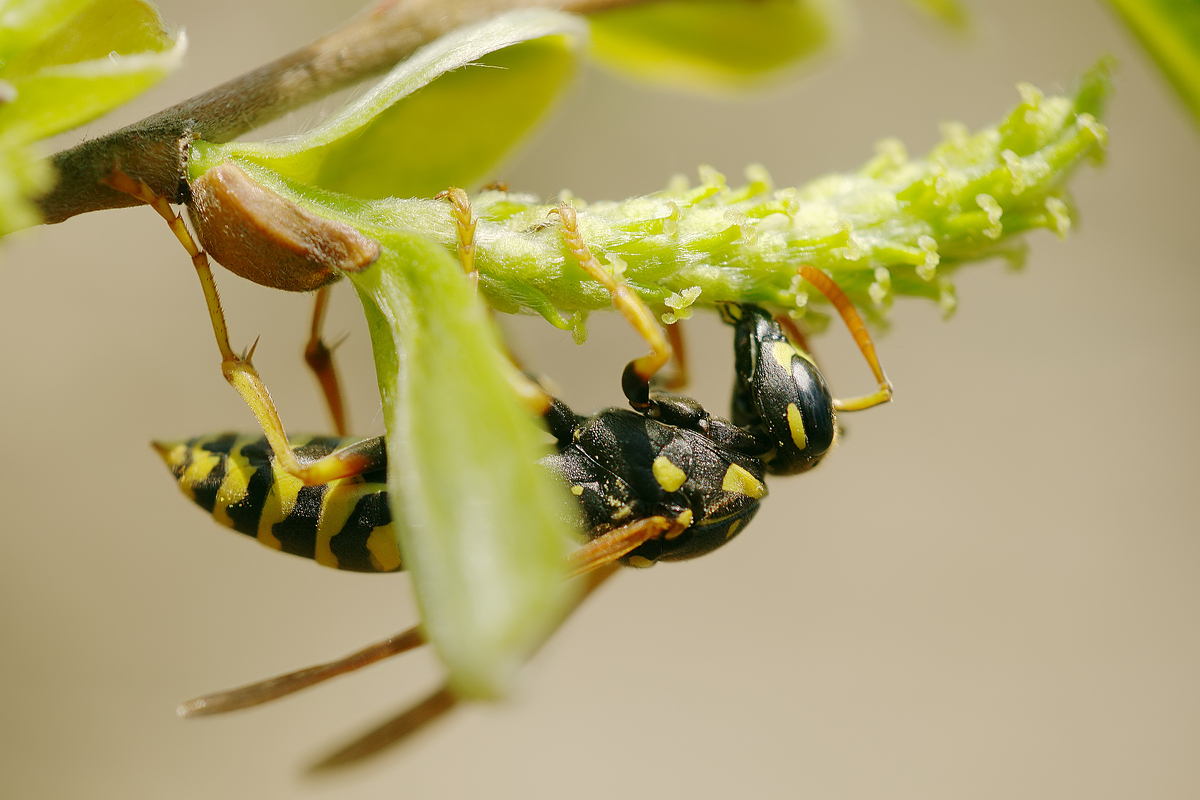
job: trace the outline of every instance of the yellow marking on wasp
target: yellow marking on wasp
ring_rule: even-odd
[[[257,440],[258,436],[241,436],[235,441],[228,456],[225,457],[225,477],[216,495],[213,512],[214,520],[231,528],[234,524],[228,513],[228,507],[245,499],[249,481],[258,469],[249,465],[249,460],[240,453],[247,444]]]
[[[370,554],[372,565],[380,571],[396,571],[401,565],[401,560],[395,535],[393,524],[390,522],[385,525],[374,528],[367,538],[367,548]]]
[[[187,461],[187,457],[191,451],[185,442],[160,442],[154,441],[152,445],[160,455],[172,472],[180,469]]]
[[[631,567],[640,568],[648,568],[654,566],[654,562],[642,556],[632,556],[628,559],[628,563]]]
[[[192,450],[183,442],[161,442],[155,441],[151,443],[169,469],[179,482],[185,493],[191,497],[191,487],[182,485],[184,466],[190,463],[189,458]]]
[[[755,499],[761,499],[766,493],[765,485],[746,470],[737,464],[730,464],[723,478],[722,489],[729,492],[733,492],[749,496]]]
[[[570,488],[570,492],[575,496],[581,496],[584,491],[584,487],[581,485],[572,485]]]
[[[665,492],[676,492],[683,484],[687,477],[683,470],[673,463],[666,457],[660,455],[653,460],[652,467],[652,472],[656,480]]]
[[[732,522],[727,530],[726,538],[728,539],[732,537],[741,525],[743,521],[739,519]]]
[[[300,490],[304,487],[303,482],[283,469],[275,458],[271,458],[272,478],[259,520],[256,538],[262,544],[277,550],[282,550],[282,544],[274,534],[273,527],[287,518],[294,510]],[[288,441],[291,447],[298,448],[310,441],[311,437],[299,436]]]
[[[693,522],[693,513],[691,509],[687,509],[676,518],[676,527],[669,529],[665,536],[665,540],[672,540],[679,537]]]
[[[197,447],[193,448],[191,464],[185,469],[179,480],[180,485],[186,495],[195,502],[194,487],[205,480],[216,466],[220,463],[222,455],[201,450]]]
[[[773,345],[771,351],[772,357],[786,371],[790,373],[792,369],[791,357],[798,357],[807,361],[815,366],[815,362],[811,356],[802,350],[797,349],[787,342],[777,341]]]
[[[628,504],[621,504],[619,508],[617,508],[613,511],[611,516],[614,521],[620,521],[630,516],[633,510],[632,505]]]
[[[300,491],[304,485],[302,481],[284,470],[277,462],[272,461],[272,482],[265,499],[256,537],[258,541],[267,546],[279,550],[283,546],[273,532],[273,527],[284,520],[293,512]]]
[[[782,341],[777,341],[772,344],[771,353],[774,360],[786,371],[790,372],[792,367],[792,358],[800,353],[789,343]]]
[[[789,403],[787,409],[787,419],[793,442],[799,450],[804,450],[806,446],[806,433],[801,413],[799,407],[794,403]]]

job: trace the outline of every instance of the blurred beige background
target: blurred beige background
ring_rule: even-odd
[[[1120,57],[1108,165],[1083,171],[1074,185],[1081,222],[1065,243],[1039,232],[1021,275],[994,261],[959,274],[960,311],[946,324],[931,303],[898,302],[879,352],[899,391],[893,406],[851,418],[842,448],[812,475],[776,481],[753,529],[728,548],[701,561],[617,576],[531,665],[522,691],[504,706],[463,709],[421,738],[362,767],[312,780],[304,765],[431,690],[438,667],[425,653],[396,660],[275,705],[214,720],[179,721],[172,710],[180,700],[340,655],[414,621],[406,577],[342,574],[274,553],[219,528],[181,498],[147,441],[254,425],[250,414],[223,381],[193,272],[161,222],[147,209],[95,214],[9,241],[0,252],[3,434],[4,552],[0,562],[0,798],[333,798],[454,797],[1187,798],[1200,796],[1200,543],[1195,513],[1200,275],[1196,262],[1200,137],[1160,78],[1099,1],[978,0],[976,37],[958,42],[899,2],[854,3],[845,46],[787,84],[740,101],[681,97],[588,71],[551,121],[499,175],[515,188],[550,195],[564,187],[593,200],[660,189],[672,174],[708,162],[735,179],[748,162],[763,162],[781,186],[861,165],[879,138],[897,135],[918,155],[936,141],[938,119],[990,124],[1015,104],[1018,80],[1060,90],[1105,52]],[[85,133],[96,135],[242,72],[335,25],[349,5],[166,0],[163,14],[192,38],[185,71]],[[299,357],[310,300],[256,288],[225,273],[218,275],[236,344],[263,336],[257,360],[291,430],[326,429],[324,413]],[[598,314],[585,350],[535,319],[509,326],[519,353],[557,379],[567,400],[582,410],[620,402],[618,370],[640,347],[619,320]],[[358,431],[381,429],[367,340],[351,291],[341,289],[329,331],[351,333],[340,354]],[[731,369],[729,333],[708,317],[689,326],[698,398],[725,409]],[[870,384],[842,329],[816,342],[832,382],[844,394]]]

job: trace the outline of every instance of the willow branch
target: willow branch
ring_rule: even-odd
[[[370,77],[382,74],[425,44],[454,29],[516,8],[543,7],[586,13],[647,0],[377,0],[345,24],[296,51],[183,102],[105,136],[83,142],[51,157],[59,177],[53,189],[38,201],[46,223],[57,223],[84,212],[135,205],[138,201],[105,185],[104,180],[117,165],[127,174],[145,181],[155,193],[180,200],[183,196],[189,147],[193,141],[227,142],[285,114]]]

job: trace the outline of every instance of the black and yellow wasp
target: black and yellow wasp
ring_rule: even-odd
[[[544,466],[570,488],[583,518],[583,531],[593,541],[606,539],[603,554],[591,556],[577,571],[618,559],[635,567],[707,554],[731,539],[753,518],[766,491],[765,474],[791,475],[813,468],[836,441],[835,401],[813,360],[789,342],[778,322],[759,306],[727,304],[721,315],[735,329],[736,379],[731,422],[709,414],[696,401],[682,395],[651,391],[640,380],[626,380],[632,409],[609,408],[591,416],[579,416],[559,400],[552,400],[542,418],[555,441],[555,452],[541,460]],[[224,434],[156,445],[184,492],[219,522],[272,547],[336,568],[368,572],[401,570],[387,498],[385,446],[379,438],[358,442],[335,437],[294,438],[290,443],[300,460],[316,460],[348,445],[365,455],[367,467],[362,474],[308,487],[280,467],[264,436]]]
[[[735,327],[736,382],[731,422],[712,416],[689,397],[650,391],[652,379],[671,358],[672,349],[646,303],[623,281],[602,267],[581,236],[574,207],[565,203],[556,209],[564,246],[581,268],[609,292],[613,303],[650,345],[651,352],[626,366],[621,384],[632,410],[608,409],[590,417],[579,416],[524,377],[514,378],[514,387],[557,440],[557,451],[542,463],[570,486],[582,512],[589,542],[573,554],[572,576],[620,559],[633,566],[706,554],[728,540],[753,517],[765,492],[764,473],[794,474],[814,467],[836,439],[835,411],[866,408],[890,400],[891,391],[857,311],[829,277],[813,267],[799,266],[800,275],[835,304],[880,383],[878,392],[848,401],[834,400],[812,358],[789,342],[778,322],[757,305],[728,303],[719,306],[724,320]],[[379,438],[348,444],[326,437],[288,439],[271,398],[247,355],[233,354],[207,256],[163,197],[115,169],[108,184],[151,205],[166,220],[191,257],[204,289],[226,378],[246,400],[262,425],[263,438],[223,434],[159,447],[185,491],[219,521],[269,545],[345,569],[379,572],[400,569],[385,490],[386,449]],[[262,189],[231,164],[207,172],[202,181],[227,229],[249,229],[272,243],[292,242],[298,246],[253,259],[253,279],[276,288],[318,291],[307,359],[321,382],[339,435],[345,434],[341,399],[330,355],[319,334],[330,283],[346,270],[369,267],[379,253],[359,233],[296,208],[289,214],[267,214],[281,201],[264,199]],[[445,191],[457,229],[459,257],[469,281],[479,281],[474,265],[476,220],[465,191]],[[356,257],[327,264],[329,249]],[[209,231],[209,247],[225,240]],[[295,242],[327,242],[314,249]]]
[[[615,305],[651,346],[650,353],[627,364],[621,384],[631,408],[608,408],[590,416],[580,415],[530,381],[514,386],[540,416],[556,444],[540,463],[562,481],[575,500],[585,542],[570,556],[565,577],[602,573],[601,568],[618,561],[635,567],[691,558],[713,551],[738,534],[754,516],[766,494],[765,476],[796,474],[815,467],[837,440],[836,412],[863,409],[891,400],[891,387],[878,363],[872,342],[852,304],[829,277],[813,267],[799,266],[800,275],[828,298],[844,319],[879,384],[877,392],[847,400],[835,400],[812,358],[788,338],[780,321],[758,305],[734,303],[718,305],[723,320],[734,328],[735,379],[730,420],[712,415],[687,396],[651,390],[652,380],[673,352],[648,307],[628,286],[601,267],[580,236],[573,207],[558,208],[564,245],[586,272],[609,291]],[[269,436],[224,434],[155,445],[185,493],[217,520],[272,547],[342,569],[383,573],[402,569],[387,496],[386,451],[382,438],[354,441],[340,437],[295,437],[280,446],[294,463],[285,465]],[[184,713],[214,713],[256,704],[422,643],[421,634],[414,629],[337,662],[185,704]],[[474,220],[464,192],[448,191],[459,230],[459,253],[468,276],[473,279]]]

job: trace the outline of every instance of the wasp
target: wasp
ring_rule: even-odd
[[[778,320],[757,305],[728,303],[719,308],[723,320],[734,328],[735,378],[730,421],[710,414],[696,401],[683,395],[651,390],[651,379],[671,352],[645,303],[595,264],[618,305],[651,342],[652,353],[627,365],[621,383],[631,408],[608,408],[590,416],[578,415],[563,402],[546,394],[541,409],[542,420],[555,441],[555,452],[542,459],[543,466],[564,483],[575,498],[589,542],[573,554],[570,575],[578,575],[617,560],[635,566],[692,558],[712,551],[733,538],[753,518],[766,494],[765,475],[794,475],[815,467],[836,441],[836,412],[869,407],[890,399],[891,391],[857,311],[827,275],[807,266],[800,273],[827,295],[842,313],[881,384],[875,395],[836,401],[811,356],[791,343]],[[395,546],[386,494],[386,448],[381,437],[353,443],[329,436],[291,440],[289,448],[301,462],[351,454],[362,467],[358,474],[309,486],[285,469],[266,437],[225,434],[156,445],[184,492],[219,521],[270,546],[338,568],[372,572],[395,571],[402,566]],[[582,263],[595,260],[578,235],[571,210],[561,209],[569,245]]]
[[[673,351],[649,309],[631,289],[602,268],[579,235],[573,208],[558,208],[565,244],[586,271],[609,290],[615,305],[650,345],[650,353],[627,364],[620,380],[630,408],[609,408],[582,416],[531,381],[516,387],[537,411],[555,444],[540,463],[562,482],[574,499],[580,529],[587,541],[570,555],[565,576],[590,575],[594,587],[618,563],[636,567],[692,558],[714,551],[745,529],[767,494],[766,475],[794,475],[814,468],[837,442],[837,412],[862,410],[891,400],[892,391],[860,316],[832,278],[810,266],[799,266],[799,274],[826,296],[841,315],[878,382],[877,392],[849,399],[835,399],[811,355],[788,336],[789,325],[755,304],[727,303],[717,306],[722,320],[733,328],[735,372],[730,419],[712,415],[691,397],[655,389],[654,379]],[[386,449],[382,437],[354,442],[338,437],[299,437],[286,446],[301,463],[326,461],[340,453],[361,467],[353,474],[309,486],[283,465],[267,437],[229,433],[155,445],[183,491],[216,520],[267,545],[335,568],[384,573],[404,569],[393,535],[386,480]],[[419,630],[414,628],[338,661],[192,701],[179,709],[186,715],[217,713],[258,704],[424,643]],[[476,277],[471,265],[473,220],[464,192],[447,192],[459,224],[460,255],[468,280]],[[444,688],[426,701],[440,713],[454,704]]]
[[[835,400],[811,357],[791,344],[777,320],[759,306],[727,304],[721,308],[722,318],[734,328],[736,377],[730,421],[710,414],[695,400],[679,394],[645,391],[641,381],[630,381],[631,409],[609,408],[585,417],[553,397],[542,419],[555,441],[553,452],[541,464],[564,483],[576,500],[590,544],[574,558],[573,575],[615,560],[634,566],[698,557],[728,542],[750,522],[766,494],[765,475],[793,475],[815,467],[836,441]],[[155,445],[185,493],[217,521],[274,548],[335,568],[366,572],[387,572],[401,569],[387,497],[386,448],[381,437],[358,442],[336,437],[294,437],[290,446],[301,460],[316,460],[345,447],[354,448],[366,466],[362,474],[308,486],[282,468],[265,436],[228,433]]]

